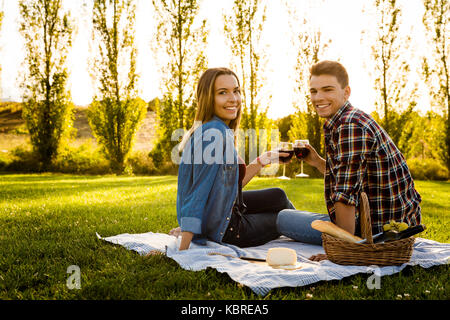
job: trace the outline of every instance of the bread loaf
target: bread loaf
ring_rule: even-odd
[[[333,223],[329,221],[318,220],[314,220],[311,224],[311,227],[321,232],[326,233],[337,238],[347,241],[352,242],[356,242],[362,240],[362,239],[358,237],[353,235],[345,230],[339,227]]]
[[[297,258],[296,251],[292,249],[286,248],[270,248],[267,253],[266,262],[267,260],[268,265],[272,266],[289,265],[295,265],[297,262]]]

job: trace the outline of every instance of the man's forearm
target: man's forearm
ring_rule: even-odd
[[[320,158],[316,163],[316,168],[323,174],[325,174],[326,166],[326,160],[322,158]]]
[[[326,160],[321,157],[318,155],[311,161],[307,161],[308,164],[314,167],[318,170],[323,174],[325,174],[326,166]]]
[[[183,250],[189,249],[190,244],[194,235],[192,232],[181,231],[181,241],[179,249],[180,251]]]
[[[336,225],[352,234],[355,234],[355,206],[347,205],[341,202],[336,202],[334,205],[336,217]]]

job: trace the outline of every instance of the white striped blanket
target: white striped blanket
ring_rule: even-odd
[[[335,264],[327,259],[317,263],[307,259],[312,255],[325,252],[322,247],[293,241],[289,238],[283,237],[261,246],[242,249],[231,245],[222,245],[214,242],[208,241],[206,246],[191,244],[190,250],[178,251],[179,239],[167,234],[149,232],[140,234],[130,234],[126,233],[108,237],[101,237],[97,232],[97,237],[102,240],[125,247],[126,249],[135,251],[143,256],[154,250],[165,253],[170,258],[174,259],[183,269],[195,271],[203,270],[209,267],[228,274],[233,280],[248,287],[258,295],[265,296],[272,288],[305,286],[319,281],[338,280],[360,273],[380,276],[391,275],[399,272],[408,265],[418,265],[424,268],[450,263],[450,244],[437,242],[421,238],[416,238],[413,253],[409,263],[398,266],[387,266],[383,267],[369,266],[343,266]],[[296,250],[298,261],[301,265],[301,269],[293,270],[275,269],[269,266],[221,255],[209,255],[214,252],[237,257],[242,256],[265,259],[267,250],[272,247],[284,247]]]

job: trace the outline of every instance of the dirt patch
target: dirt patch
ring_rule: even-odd
[[[25,128],[25,122],[22,118],[22,114],[21,110],[2,110],[0,113],[0,149],[5,150],[9,150],[14,148],[29,141]],[[149,151],[152,149],[156,135],[156,116],[154,111],[148,111],[140,128],[137,133],[134,150],[140,150]],[[75,110],[74,126],[77,131],[75,140],[75,144],[78,145],[82,143],[88,139],[95,140],[87,118],[86,112],[87,108],[83,107],[77,107]]]
[[[12,112],[9,110],[4,110],[0,112],[0,133],[9,133],[13,131],[15,131],[19,128],[25,126],[25,122],[22,118],[22,112],[20,111],[16,111]]]

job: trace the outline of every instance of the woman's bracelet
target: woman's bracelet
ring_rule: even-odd
[[[265,165],[261,162],[261,160],[259,156],[258,156],[256,159],[258,164],[259,164],[263,167],[267,166]]]

